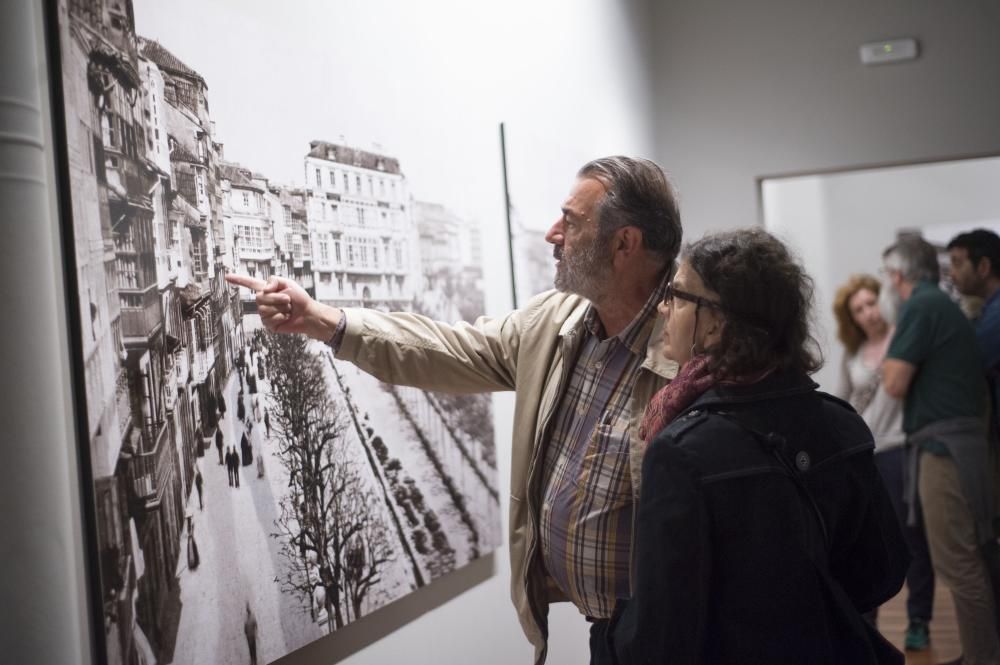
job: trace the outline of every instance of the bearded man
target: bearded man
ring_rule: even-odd
[[[296,283],[274,276],[267,282],[241,276],[226,276],[230,283],[254,289],[261,320],[270,331],[305,334],[330,345],[338,359],[348,360],[381,381],[455,393],[513,390],[516,394],[513,429],[510,516],[511,595],[524,632],[535,649],[535,665],[546,660],[549,602],[571,601],[590,622],[592,662],[606,657],[605,630],[617,599],[631,596],[633,506],[639,494],[642,447],[638,432],[649,399],[676,374],[676,366],[659,353],[661,319],[655,307],[662,300],[681,241],[681,223],[674,193],[663,171],[651,161],[618,156],[598,159],[583,166],[547,237],[557,261],[556,289],[534,297],[525,307],[500,318],[450,325],[409,313],[382,313],[367,309],[338,309],[316,302]]]
[[[997,539],[990,455],[986,429],[987,391],[974,329],[957,305],[938,286],[940,274],[936,248],[921,238],[905,237],[884,251],[883,260],[887,285],[903,303],[883,367],[883,388],[891,396],[904,401],[903,428],[907,438],[909,460],[905,472],[909,503],[920,501],[935,577],[951,590],[963,653],[957,663],[964,665],[994,665],[1000,662],[1000,633],[997,629],[997,606],[990,569],[996,560]]]

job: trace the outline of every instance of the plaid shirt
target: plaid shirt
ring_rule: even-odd
[[[584,318],[584,338],[566,390],[553,417],[544,462],[540,538],[544,566],[559,588],[585,615],[597,618],[610,618],[617,598],[630,598],[630,567],[633,512],[633,500],[629,452],[629,438],[636,435],[629,427],[631,389],[642,365],[657,304],[662,300],[667,282],[665,278],[633,321],[617,336],[601,340],[602,327],[592,306]]]

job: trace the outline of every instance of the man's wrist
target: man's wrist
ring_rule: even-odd
[[[307,318],[310,322],[308,335],[313,338],[324,343],[329,343],[337,330],[344,316],[343,312],[341,309],[315,302],[311,303],[311,311],[307,314]]]
[[[335,355],[338,353],[343,342],[346,330],[346,314],[341,309],[341,316],[333,334],[326,343],[332,350]]]

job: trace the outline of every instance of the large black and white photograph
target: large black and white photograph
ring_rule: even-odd
[[[263,327],[252,292],[225,283],[226,274],[289,278],[325,305],[417,312],[442,321],[474,320],[484,313],[482,226],[502,223],[502,212],[479,190],[499,160],[493,125],[480,134],[449,121],[449,90],[429,90],[410,117],[393,107],[384,88],[407,71],[377,37],[377,11],[356,18],[354,31],[343,11],[274,3],[164,3],[157,0],[60,0],[57,4],[70,209],[86,421],[85,456],[91,482],[98,577],[104,662],[115,665],[270,663],[495,550],[501,539],[497,464],[490,396],[441,394],[383,384],[304,336],[272,334]]]

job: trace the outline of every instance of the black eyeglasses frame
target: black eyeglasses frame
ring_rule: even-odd
[[[717,302],[676,288],[672,282],[667,285],[662,302],[666,306],[673,306],[673,299],[678,298],[696,304],[697,307],[703,306],[723,312],[724,310],[721,304]]]

